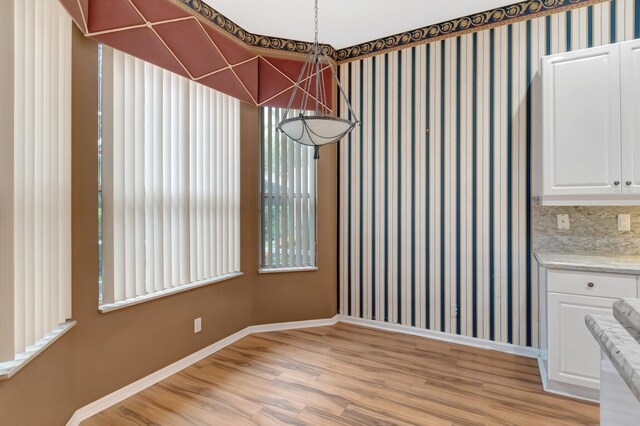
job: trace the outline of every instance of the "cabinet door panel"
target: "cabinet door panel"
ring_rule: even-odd
[[[612,306],[616,299],[573,295],[553,293],[549,293],[548,298],[549,310],[548,314],[549,352],[549,379],[561,382],[595,389],[599,389],[600,371],[600,347],[585,325],[585,318],[587,314],[595,314],[612,315]]]
[[[582,195],[613,195],[621,193],[620,184],[621,169],[620,158],[620,80],[619,45],[610,45],[552,56],[542,60],[543,91],[542,95],[543,133],[543,161],[545,165],[544,190],[545,195],[577,196]]]
[[[640,194],[640,39],[620,44],[621,64],[621,96],[622,100],[621,117],[623,164],[622,176],[623,184],[623,194]]]

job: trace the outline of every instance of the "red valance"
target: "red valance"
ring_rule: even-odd
[[[232,38],[189,10],[170,0],[59,0],[86,36],[248,103],[261,106],[286,107],[303,64],[302,60],[270,57],[266,54],[255,50]],[[332,74],[328,67],[323,71],[328,103],[332,101]],[[315,98],[315,86],[308,93]],[[298,89],[298,95],[302,97],[302,92]]]

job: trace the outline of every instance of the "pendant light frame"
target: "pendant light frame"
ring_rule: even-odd
[[[318,0],[315,0],[315,33],[314,42],[309,51],[294,87],[283,117],[276,129],[297,143],[314,147],[314,159],[319,159],[319,147],[331,144],[339,141],[349,133],[360,123],[337,76],[334,64],[327,55],[324,48],[318,43]],[[354,120],[350,120],[334,116],[328,106],[324,76],[326,69],[330,69],[332,77],[336,82],[339,90],[338,96],[342,96]],[[300,112],[298,116],[288,117],[299,90],[302,91],[302,98],[298,109]],[[315,96],[311,96],[311,90],[315,85]]]

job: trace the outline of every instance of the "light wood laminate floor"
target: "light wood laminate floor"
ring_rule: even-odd
[[[84,426],[103,425],[322,425],[329,424],[352,425],[410,424],[417,425],[576,425],[599,424],[599,405],[543,392],[536,360],[492,351],[340,323],[333,326],[257,334],[246,337],[157,384],[83,422]]]

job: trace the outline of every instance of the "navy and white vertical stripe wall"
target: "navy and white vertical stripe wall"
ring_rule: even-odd
[[[538,346],[537,282],[531,278],[530,227],[530,203],[531,95],[529,88],[542,56],[640,37],[640,0],[615,0],[409,48],[340,65],[339,77],[362,125],[340,144],[340,314],[527,346]],[[345,118],[349,113],[343,101],[339,108]]]

